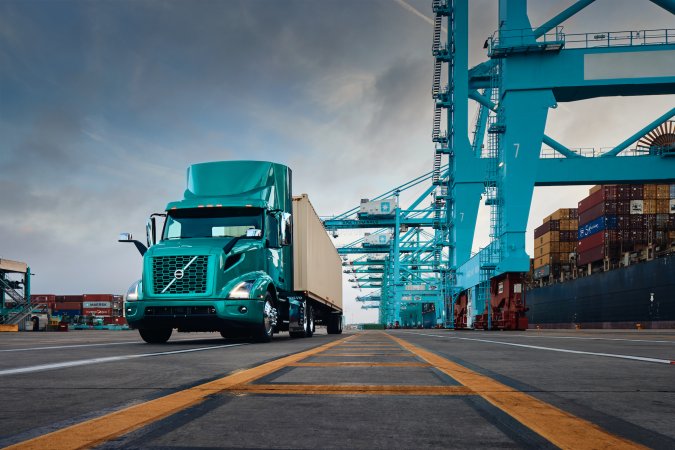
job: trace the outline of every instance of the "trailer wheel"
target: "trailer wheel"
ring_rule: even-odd
[[[172,328],[165,328],[161,329],[139,329],[139,332],[142,339],[147,343],[159,344],[166,343],[169,339],[172,333]]]
[[[260,342],[271,342],[274,333],[274,329],[277,323],[277,312],[273,305],[273,300],[269,291],[266,295],[262,321],[256,336],[256,340]]]
[[[331,314],[327,326],[327,334],[342,334],[342,314]]]

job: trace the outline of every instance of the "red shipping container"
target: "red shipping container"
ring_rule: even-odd
[[[31,304],[46,304],[51,305],[55,302],[56,296],[52,294],[38,294],[36,295],[32,295],[30,296]]]
[[[621,215],[625,215],[630,214],[630,201],[619,201],[617,202],[616,203],[616,214]]]
[[[78,302],[60,302],[56,301],[54,305],[56,310],[81,310],[82,308],[82,304]]]
[[[78,302],[80,303],[84,301],[84,296],[82,295],[59,295],[61,296],[56,296],[56,301],[59,302]]]
[[[646,243],[647,239],[647,233],[643,230],[631,230],[631,238],[630,240],[634,243]]]
[[[600,246],[596,247],[579,254],[577,264],[579,266],[585,265],[593,262],[603,260],[605,252],[604,251],[604,246]]]
[[[85,294],[84,296],[83,294],[84,300],[85,301],[91,302],[100,301],[106,301],[110,302],[113,298],[113,294]]]
[[[643,185],[632,185],[631,188],[630,195],[630,199],[633,200],[639,200],[644,198],[644,192]]]
[[[656,228],[657,221],[657,217],[656,214],[645,214],[644,216],[643,214],[644,221],[644,225],[647,230],[654,229]]]
[[[605,210],[606,204],[605,202],[602,202],[579,214],[579,224],[584,225],[606,214]]]
[[[103,323],[107,325],[112,324],[123,325],[127,324],[126,318],[119,316],[116,317],[104,317],[103,322]]]
[[[619,240],[622,242],[629,242],[631,239],[631,233],[630,229],[626,228],[627,229],[620,229],[619,232]]]
[[[620,230],[629,230],[630,228],[631,220],[631,216],[629,215],[620,215],[618,216],[617,217],[617,228]]]
[[[112,308],[83,308],[82,311],[82,315],[89,316],[89,315],[102,316],[112,316]]]
[[[540,237],[551,230],[551,221],[549,221],[534,229],[534,237],[535,239]]]
[[[578,204],[578,213],[580,217],[583,213],[591,208],[596,205],[604,201],[604,190],[600,190],[596,192],[581,200]]]
[[[639,231],[643,231],[645,227],[645,215],[639,214],[635,214],[637,215],[631,215],[630,218],[630,226],[631,230]]]
[[[617,186],[617,194],[616,196],[617,200],[623,201],[630,200],[631,190],[630,186],[628,185],[621,185]]]
[[[619,234],[618,230],[606,230],[605,233],[605,242],[609,244],[615,244],[619,239]]]
[[[605,232],[599,232],[578,241],[577,248],[577,252],[581,253],[585,252],[594,248],[605,244]]]
[[[537,227],[534,231],[534,239],[538,238],[550,231],[558,231],[560,228],[560,220],[550,220]]]

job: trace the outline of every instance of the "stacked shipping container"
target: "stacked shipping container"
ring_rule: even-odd
[[[534,230],[535,243],[534,278],[539,279],[550,276],[559,277],[562,269],[569,268],[570,254],[576,252],[576,247],[578,223],[578,216],[576,207],[567,209],[560,209],[545,218],[543,224]]]
[[[62,295],[41,295],[31,295],[31,303],[46,303],[54,315],[71,316],[90,316],[119,317],[123,316],[123,300],[121,295],[107,294]]]
[[[626,252],[640,251],[650,245],[657,247],[667,247],[675,237],[675,185],[655,185],[612,185],[596,186],[590,190],[589,196],[580,201],[578,206],[579,218],[577,266],[583,266],[605,260],[616,261]]]

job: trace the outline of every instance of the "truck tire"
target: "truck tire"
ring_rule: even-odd
[[[290,338],[299,338],[310,337],[313,335],[314,321],[313,310],[305,300],[303,307],[303,321],[304,327],[302,331],[289,332]]]
[[[162,329],[139,329],[140,336],[146,343],[159,344],[166,343],[169,339],[172,333],[172,328],[164,328]]]
[[[312,337],[314,333],[315,326],[314,319],[314,313],[313,308],[309,305],[307,305],[306,308],[307,313],[306,316],[305,328],[306,328],[305,332],[305,336],[308,337]]]
[[[342,314],[331,314],[327,326],[327,334],[342,334]]]
[[[259,342],[270,342],[273,336],[277,318],[277,313],[274,307],[273,300],[271,295],[268,291],[265,298],[265,305],[264,305],[262,322],[259,327],[255,336],[255,340]]]

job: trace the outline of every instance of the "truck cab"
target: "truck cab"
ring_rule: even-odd
[[[148,221],[148,248],[135,241],[143,256],[142,278],[126,296],[125,313],[130,327],[138,330],[145,341],[151,343],[167,342],[174,328],[180,331],[219,331],[223,337],[251,336],[261,341],[270,341],[275,331],[290,331],[294,334],[311,335],[314,327],[311,301],[294,291],[293,224],[290,169],[280,164],[255,161],[227,161],[191,165],[187,174],[187,187],[182,200],[169,203],[164,214],[164,224],[157,240],[156,215]],[[129,235],[122,235],[120,241],[134,242]]]

